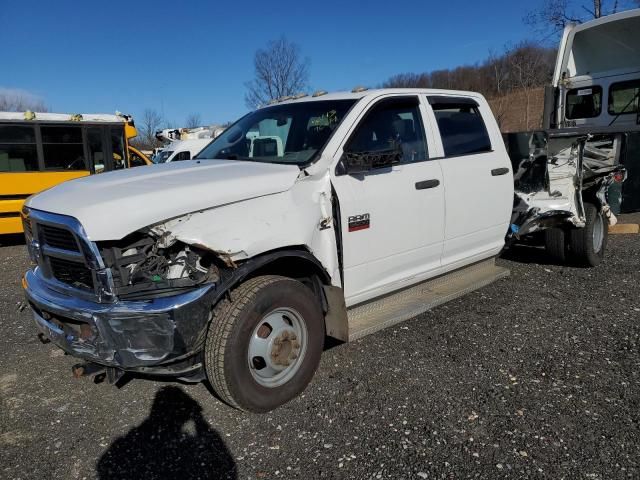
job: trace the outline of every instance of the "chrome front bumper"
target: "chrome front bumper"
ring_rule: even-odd
[[[27,272],[23,279],[23,286],[38,328],[50,340],[66,352],[76,357],[107,366],[134,370],[138,367],[157,366],[196,353],[200,347],[204,331],[207,327],[215,294],[215,285],[206,285],[182,294],[149,300],[119,301],[112,303],[100,303],[64,294],[48,288],[47,283],[40,277],[37,268]]]

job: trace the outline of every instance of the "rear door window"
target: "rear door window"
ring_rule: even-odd
[[[251,134],[250,141],[249,157],[284,157],[292,121],[291,117],[276,118],[278,119],[268,118],[264,119],[252,126],[250,129]]]
[[[430,102],[435,115],[442,140],[445,156],[455,156],[488,152],[492,150],[490,138],[483,119],[476,103],[472,101],[462,101],[458,103],[453,99],[440,100],[436,98],[430,98]]]
[[[586,88],[578,88],[568,91],[566,97],[566,119],[576,119],[593,118],[600,115],[602,108],[602,89],[599,85]]]
[[[639,113],[640,97],[640,80],[632,80],[611,85],[609,91],[608,110],[609,114],[614,115],[634,113]]]
[[[39,171],[35,128],[32,126],[0,125],[0,172],[18,172]]]

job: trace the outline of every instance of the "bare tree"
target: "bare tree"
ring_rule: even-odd
[[[566,27],[569,23],[579,23],[591,19],[596,19],[606,15],[610,15],[619,11],[640,6],[640,0],[592,0],[589,2],[578,0],[544,0],[541,7],[528,13],[524,18],[524,22],[532,27],[540,34],[546,34],[546,38],[554,37]]]
[[[497,96],[501,96],[508,93],[509,68],[506,56],[497,54],[493,51],[490,51],[489,56],[485,62],[484,66],[487,71],[487,77],[491,79],[491,83],[490,92],[486,92]]]
[[[382,84],[382,88],[427,88],[431,87],[430,73],[404,73],[395,75],[391,77]]]
[[[271,100],[299,93],[307,87],[309,72],[309,59],[301,57],[300,50],[297,44],[288,41],[284,36],[274,41],[270,41],[266,49],[257,49],[254,59],[255,78],[245,84],[248,91],[245,96],[245,104],[252,109],[265,104]]]
[[[548,82],[551,69],[549,59],[546,50],[531,42],[522,42],[511,50],[507,52],[506,56],[510,69],[510,77],[512,82],[513,88],[520,89],[524,94],[525,99],[524,122],[526,130],[530,128],[530,117],[531,95],[533,89]]]
[[[491,109],[493,113],[497,123],[501,131],[504,129],[506,120],[509,110],[510,104],[509,99],[507,95],[502,95],[504,96],[499,96],[489,101]]]
[[[20,112],[29,110],[36,112],[47,112],[48,110],[42,99],[26,91],[19,89],[8,89],[0,88],[0,111],[9,111]]]
[[[140,135],[137,140],[137,144],[145,148],[154,148],[160,146],[161,142],[155,138],[155,133],[163,126],[163,118],[155,109],[146,109],[143,114],[141,121],[138,122],[139,126]]]
[[[202,122],[200,114],[196,113],[192,113],[187,116],[185,123],[185,127],[188,128],[195,128],[201,126]]]

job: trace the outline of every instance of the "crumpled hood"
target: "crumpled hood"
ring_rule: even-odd
[[[159,165],[147,166],[95,175],[63,183],[30,198],[25,204],[30,208],[74,217],[81,222],[90,239],[94,241],[119,239],[132,232],[149,225],[190,213],[257,197],[283,192],[292,187],[301,171],[297,166],[228,160],[192,160]]]

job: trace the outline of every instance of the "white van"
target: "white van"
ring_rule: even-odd
[[[194,139],[174,141],[158,152],[153,158],[154,163],[168,163],[174,161],[190,160],[207,146],[213,139],[211,138],[207,138],[203,139]]]

